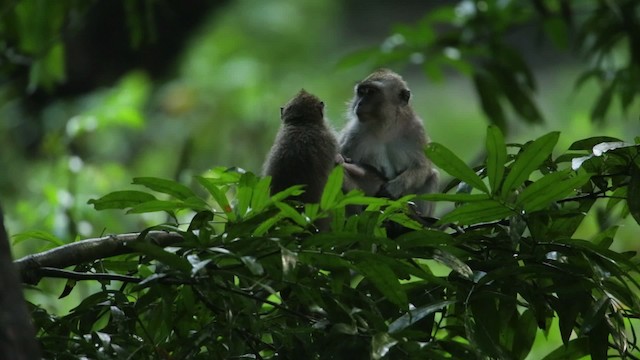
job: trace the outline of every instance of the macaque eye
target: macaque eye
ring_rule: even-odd
[[[357,95],[361,97],[364,96],[368,95],[372,93],[377,89],[373,87],[366,85],[359,85],[358,87],[357,85],[356,91]]]
[[[400,91],[400,99],[406,103],[408,103],[409,100],[411,95],[410,90],[404,89]]]

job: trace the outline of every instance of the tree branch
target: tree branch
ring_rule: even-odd
[[[87,262],[123,254],[135,252],[136,251],[128,247],[126,243],[138,241],[151,241],[159,246],[164,247],[183,241],[183,237],[179,234],[174,232],[154,231],[149,231],[143,239],[139,239],[142,233],[134,233],[104,236],[106,237],[88,239],[68,244],[43,252],[26,256],[14,262],[22,278],[23,282],[36,285],[43,275],[36,270],[44,267],[53,268],[62,268]]]

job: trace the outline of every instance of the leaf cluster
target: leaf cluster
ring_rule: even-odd
[[[608,1],[593,0],[574,2],[566,0],[557,1],[535,0],[518,1],[482,0],[463,0],[453,4],[444,5],[428,13],[415,25],[401,24],[393,29],[392,34],[379,46],[363,49],[343,59],[343,66],[365,63],[375,66],[385,66],[410,62],[420,65],[427,76],[436,81],[444,79],[446,71],[453,70],[472,78],[480,105],[490,122],[505,131],[511,114],[529,124],[541,123],[543,118],[534,96],[537,90],[536,80],[529,60],[513,37],[540,39],[560,50],[570,50],[586,59],[590,65],[576,78],[575,87],[579,88],[589,80],[596,80],[601,90],[591,109],[592,121],[603,122],[617,98],[623,112],[629,110],[640,91],[637,85],[640,79],[640,21],[636,15],[640,5],[634,0]]]
[[[304,359],[446,359],[525,359],[531,352],[536,336],[558,326],[563,344],[544,359],[577,359],[588,354],[594,359],[605,359],[612,354],[633,359],[638,350],[634,323],[640,311],[637,257],[611,250],[617,227],[606,228],[592,239],[574,238],[575,231],[591,208],[604,200],[609,208],[621,204],[623,216],[630,215],[640,223],[638,187],[640,180],[639,145],[595,137],[574,143],[569,153],[554,158],[553,152],[559,133],[550,133],[523,145],[506,145],[499,129],[492,125],[487,132],[487,163],[473,170],[442,145],[432,143],[425,151],[435,164],[456,178],[447,186],[448,192],[422,197],[454,206],[432,227],[424,227],[409,206],[414,195],[396,201],[365,197],[360,192],[341,193],[342,168],[333,171],[319,204],[299,204],[286,199],[305,190],[300,185],[269,197],[269,180],[235,169],[217,169],[196,179],[201,189],[194,190],[168,179],[134,178],[146,191],[118,191],[90,201],[98,209],[126,209],[130,214],[165,211],[177,222],[154,227],[179,232],[185,240],[168,249],[140,241],[129,245],[135,252],[82,265],[85,272],[124,274],[137,281],[100,281],[101,287],[65,316],[54,316],[37,307],[32,308],[38,335],[48,358],[142,359],[146,358],[199,359],[257,358]],[[352,216],[346,211],[352,204],[364,207],[364,212]],[[177,224],[179,218],[191,219],[186,224]],[[327,225],[331,232],[317,231]]]

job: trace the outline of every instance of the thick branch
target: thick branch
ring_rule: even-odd
[[[136,251],[126,246],[128,242],[133,242],[138,240],[140,233],[112,235],[99,238],[88,239],[72,243],[43,252],[26,256],[14,262],[22,277],[24,283],[35,284],[39,281],[41,276],[35,270],[43,267],[62,268],[87,262],[119,255]],[[184,240],[180,234],[172,232],[156,231],[151,231],[146,235],[145,240],[150,240],[163,248]]]

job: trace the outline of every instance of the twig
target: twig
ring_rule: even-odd
[[[559,200],[556,202],[560,203],[572,201],[578,201],[584,199],[612,198],[623,199],[627,199],[624,197],[612,196],[608,196],[605,194],[609,191],[612,191],[614,188],[613,186],[601,190],[597,192],[580,195]],[[618,188],[629,185],[629,182],[624,182],[615,187]],[[614,176],[612,175],[607,175],[607,177]],[[597,177],[595,175],[591,177]]]
[[[74,271],[48,267],[42,267],[34,270],[39,277],[43,277],[62,278],[81,281],[82,280],[107,280],[120,281],[132,283],[140,283],[143,279],[136,277],[118,274],[102,273],[87,273]]]
[[[289,308],[283,305],[269,300],[265,298],[259,297],[249,293],[239,290],[216,284],[212,285],[222,290],[226,291],[242,296],[255,300],[259,302],[265,303],[277,308],[283,311],[300,317],[309,321],[315,320],[311,317],[298,311]]]
[[[23,282],[31,284],[37,284],[41,277],[35,270],[45,267],[52,268],[64,268],[70,266],[123,254],[137,251],[128,247],[127,243],[138,241],[142,233],[130,233],[128,234],[110,235],[105,237],[88,239],[68,244],[43,252],[30,255],[14,261],[22,278]],[[155,231],[151,231],[146,234],[142,240],[149,240],[162,247],[169,246],[184,240],[180,234],[173,232]]]
[[[593,194],[588,194],[562,199],[556,202],[561,203],[573,201],[579,201],[585,199],[591,199],[608,198],[625,200],[626,198],[627,197],[613,196],[609,196],[604,193],[591,193]]]

